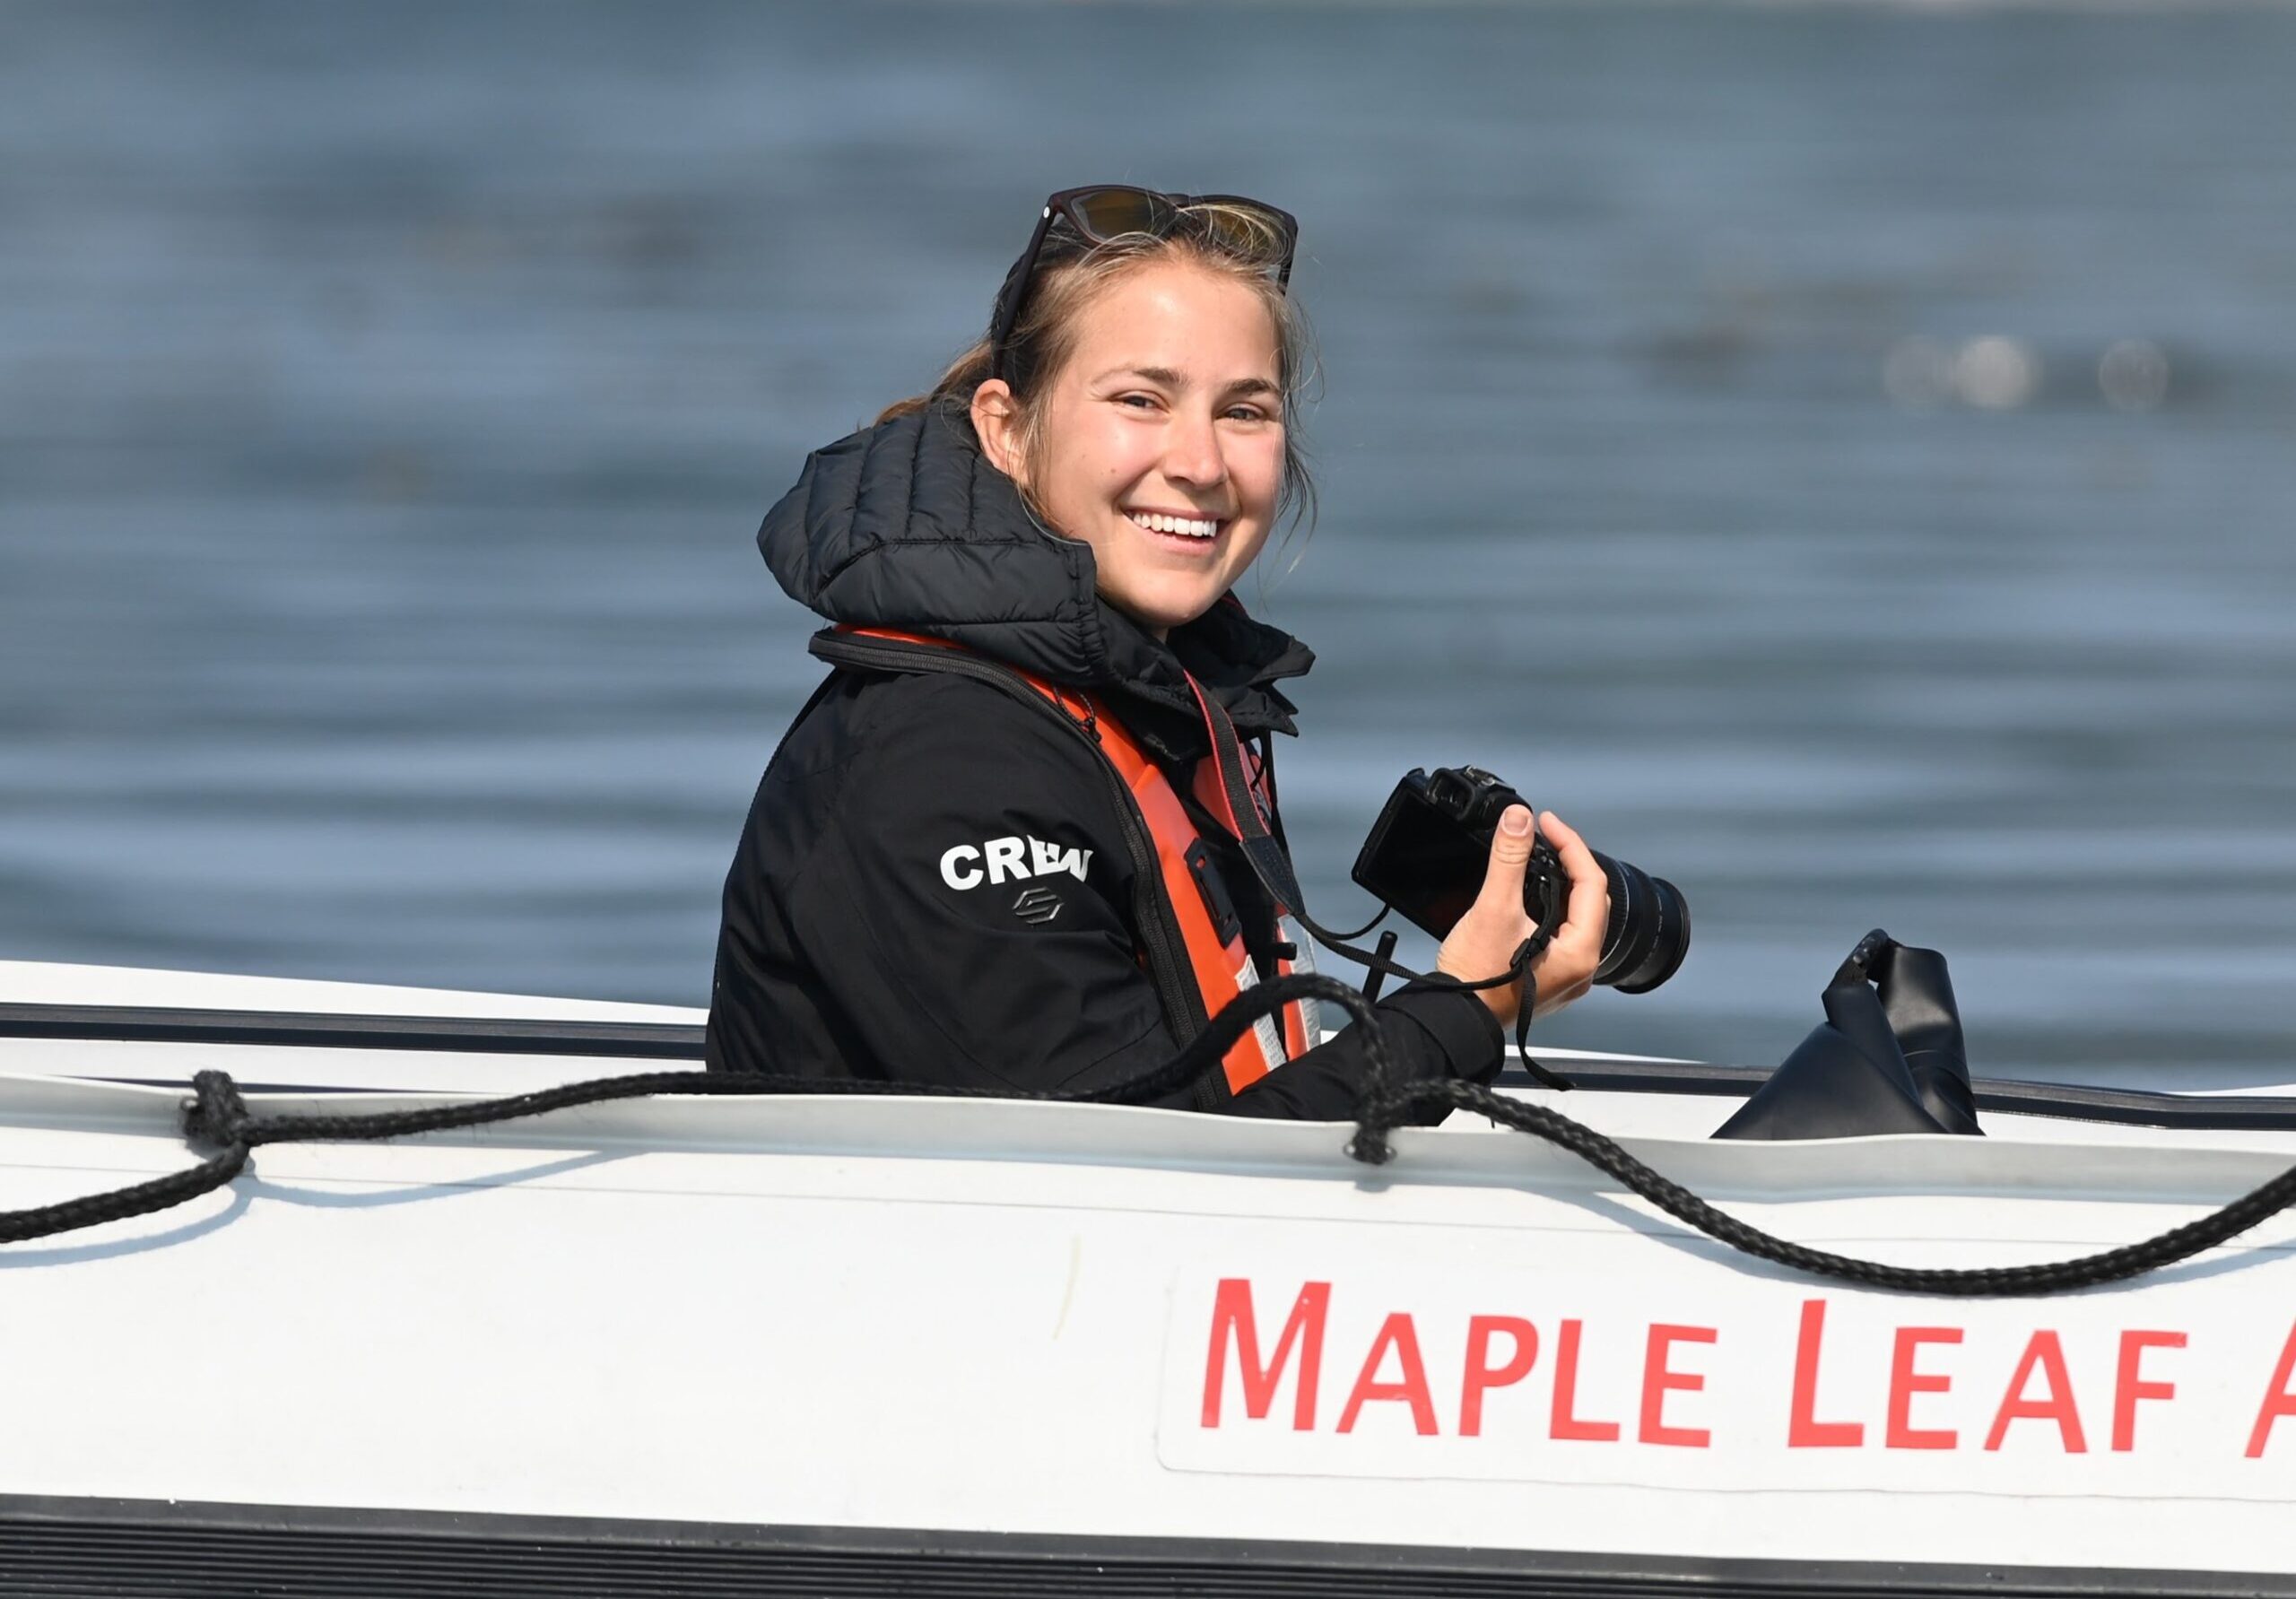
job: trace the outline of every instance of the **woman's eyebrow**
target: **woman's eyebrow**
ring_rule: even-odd
[[[1161,367],[1120,367],[1101,374],[1096,381],[1104,381],[1110,378],[1127,375],[1140,378],[1155,384],[1176,390],[1191,387],[1190,381],[1182,374],[1172,369]],[[1279,385],[1265,378],[1252,377],[1235,380],[1224,386],[1221,392],[1231,396],[1243,395],[1280,394]]]
[[[1098,382],[1122,376],[1136,377],[1164,387],[1176,389],[1188,387],[1187,380],[1178,371],[1170,368],[1143,366],[1122,366],[1102,372],[1094,381]]]

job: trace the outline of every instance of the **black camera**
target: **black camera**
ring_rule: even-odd
[[[1432,936],[1441,940],[1465,913],[1480,891],[1499,819],[1509,806],[1527,802],[1490,772],[1470,766],[1433,771],[1414,769],[1401,779],[1369,834],[1352,872],[1353,881]],[[1670,979],[1687,953],[1691,927],[1687,905],[1675,885],[1595,851],[1609,888],[1609,915],[1595,981],[1628,993],[1646,993]],[[1565,917],[1570,883],[1557,854],[1543,838],[1535,841],[1525,882],[1526,911],[1544,928],[1556,928]]]

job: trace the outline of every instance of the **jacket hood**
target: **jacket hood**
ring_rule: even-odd
[[[766,516],[757,539],[767,564],[789,596],[836,624],[892,628],[939,637],[1056,682],[1114,694],[1150,715],[1135,731],[1168,746],[1199,725],[1187,673],[1223,704],[1241,732],[1293,731],[1292,706],[1272,684],[1309,670],[1314,656],[1294,638],[1252,620],[1231,595],[1162,642],[1098,596],[1090,545],[1046,533],[1030,514],[1012,480],[988,464],[966,430],[942,412],[931,409],[858,431],[811,455],[796,483]]]

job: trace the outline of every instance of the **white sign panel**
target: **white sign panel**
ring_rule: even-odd
[[[2296,1261],[2255,1257],[2242,1270],[2157,1289],[2026,1300],[1957,1300],[1862,1292],[1709,1267],[1638,1282],[1595,1271],[1368,1269],[1361,1256],[1329,1273],[1260,1264],[1183,1273],[1174,1285],[1160,1412],[1159,1458],[1178,1471],[1605,1483],[1718,1490],[1871,1490],[2296,1501]]]

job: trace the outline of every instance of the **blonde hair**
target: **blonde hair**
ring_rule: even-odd
[[[1287,242],[1265,216],[1250,209],[1211,200],[1180,207],[1175,225],[1165,233],[1133,232],[1093,244],[1060,224],[1046,236],[1018,322],[1004,348],[1004,376],[1013,394],[1016,435],[1033,477],[1041,456],[1045,400],[1076,345],[1081,314],[1115,282],[1151,265],[1178,260],[1231,279],[1252,290],[1267,310],[1275,333],[1285,443],[1277,516],[1313,531],[1317,498],[1296,414],[1318,369],[1312,338],[1305,316],[1274,276],[1283,259]],[[956,358],[929,391],[885,407],[877,422],[930,411],[943,415],[978,443],[969,413],[974,392],[991,377],[992,352],[985,336]]]

